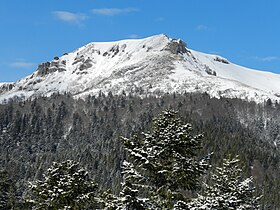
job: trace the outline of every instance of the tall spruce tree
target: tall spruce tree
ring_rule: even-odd
[[[237,156],[236,158],[232,158],[224,159],[222,167],[217,167],[215,171],[211,176],[210,185],[205,184],[205,189],[203,193],[194,199],[188,204],[188,208],[192,210],[201,209],[207,209],[224,210],[228,209],[247,210],[260,209],[258,204],[260,197],[254,196],[255,189],[252,185],[252,177],[244,179],[242,177],[242,170],[240,166],[240,161]]]
[[[202,135],[193,135],[191,125],[189,124],[183,124],[181,120],[177,117],[177,113],[172,110],[168,110],[159,115],[154,121],[151,132],[143,133],[142,138],[137,136],[132,137],[131,139],[123,138],[124,144],[129,158],[135,166],[135,170],[142,175],[145,179],[146,184],[152,188],[146,193],[158,208],[163,209],[169,209],[173,208],[174,204],[179,201],[186,201],[187,199],[184,195],[183,190],[194,190],[198,185],[198,181],[200,177],[209,168],[208,157],[200,159],[197,156],[203,137]]]
[[[139,191],[141,191],[143,187],[144,178],[141,174],[136,171],[134,166],[133,164],[126,161],[124,161],[123,164],[123,170],[124,180],[122,183],[122,189],[120,194],[121,196],[122,209],[131,210],[137,209],[138,210],[144,210],[148,208],[148,200],[144,198],[139,197]]]
[[[60,163],[54,162],[45,175],[43,181],[37,181],[31,184],[31,199],[27,200],[30,202],[34,209],[50,209],[48,210],[57,209],[62,209],[77,210],[91,208],[95,205],[95,194],[97,187],[94,181],[89,178],[88,173],[85,169],[79,168],[78,163],[70,160]]]

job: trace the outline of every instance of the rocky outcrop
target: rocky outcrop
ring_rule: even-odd
[[[66,62],[67,61],[63,60],[55,59],[57,60],[53,60],[50,64],[50,69],[49,67],[50,73],[58,71],[59,72],[66,71]]]
[[[93,65],[92,64],[92,60],[89,58],[88,58],[79,66],[79,70],[82,71],[83,71],[92,67]]]
[[[216,72],[209,67],[210,66],[205,65],[204,68],[206,73],[210,75],[217,76]]]
[[[220,62],[225,64],[229,64],[229,61],[224,58],[220,57],[217,56],[214,60],[215,61]]]
[[[3,83],[5,84],[0,84],[0,94],[4,92],[10,91],[11,90],[15,87],[14,83]]]
[[[84,55],[77,55],[79,56],[75,57],[74,62],[71,64],[73,65],[77,64],[81,62],[84,62],[84,60],[85,62]]]
[[[174,54],[181,54],[186,53],[189,51],[186,48],[186,43],[179,39],[179,40],[174,39],[172,40],[168,43],[168,45],[163,49],[169,51]]]
[[[107,56],[112,58],[119,54],[119,52],[124,52],[126,47],[128,46],[125,44],[121,45],[123,46],[115,45],[112,47],[107,51],[103,53],[103,56]]]
[[[57,71],[59,72],[66,71],[66,62],[65,60],[61,60],[57,57],[55,57],[53,61],[49,62],[45,62],[40,64],[39,65],[37,69],[38,75],[43,76],[48,75],[46,74],[52,73]]]
[[[49,72],[50,62],[46,62],[39,64],[39,65],[37,69],[38,75],[43,76],[47,74]]]

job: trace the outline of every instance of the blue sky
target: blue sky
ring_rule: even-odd
[[[60,56],[65,52],[69,52],[92,41],[108,41],[132,38],[142,38],[152,35],[163,33],[173,38],[180,38],[184,40],[189,48],[204,52],[222,55],[232,62],[247,67],[280,73],[280,13],[280,0],[236,0],[232,1],[220,0],[109,0],[49,0],[45,1],[31,0],[0,0],[0,82],[15,81],[33,72],[39,63],[51,60],[55,56]]]

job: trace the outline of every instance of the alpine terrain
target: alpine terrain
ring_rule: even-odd
[[[251,69],[239,66],[218,55],[210,55],[189,49],[184,41],[170,38],[162,34],[142,39],[88,44],[74,51],[40,64],[34,73],[15,82],[0,83],[0,209],[189,209],[280,209],[280,75]]]
[[[216,55],[211,55],[202,53],[186,48],[186,43],[181,40],[172,39],[162,34],[143,39],[101,43],[90,43],[70,53],[66,53],[60,57],[56,57],[50,62],[41,63],[33,74],[22,79],[14,83],[8,83],[0,84],[0,103],[12,99],[21,99],[32,98],[40,96],[49,96],[54,93],[69,93],[77,97],[84,97],[88,95],[96,95],[100,92],[118,94],[129,91],[137,95],[151,95],[149,94],[161,95],[168,92],[184,93],[185,92],[206,92],[212,97],[218,97],[239,98],[251,101],[262,102],[270,98],[272,100],[280,100],[280,75],[246,68],[231,63],[226,59]]]

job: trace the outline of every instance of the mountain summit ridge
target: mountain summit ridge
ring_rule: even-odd
[[[268,99],[276,100],[280,100],[280,75],[271,73],[254,70],[236,65],[231,63],[226,59],[220,56],[207,54],[188,49],[185,42],[180,39],[172,39],[163,34],[161,34],[142,39],[132,39],[110,42],[92,42],[60,57],[56,57],[51,61],[40,64],[34,73],[14,83],[7,83],[0,85],[0,103],[15,98],[25,99],[40,96],[49,96],[55,93],[69,93],[78,98],[80,97],[84,98],[88,95],[97,95],[101,91],[105,93],[121,94],[124,91],[139,95],[159,95],[169,92],[183,93],[184,92],[206,92],[212,97],[220,97],[239,98],[251,101],[262,102]]]

